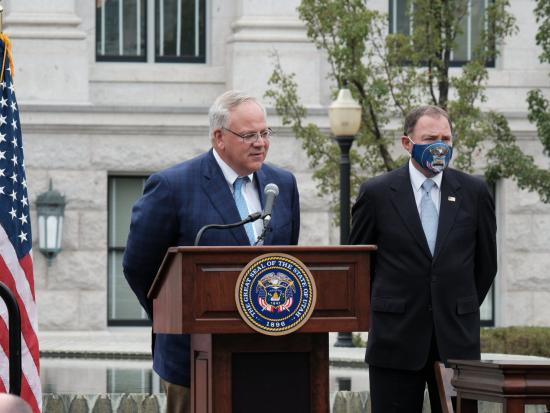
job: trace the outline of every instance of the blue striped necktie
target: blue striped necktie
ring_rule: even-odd
[[[421,214],[421,221],[428,244],[428,245],[433,257],[437,237],[438,217],[438,213],[435,205],[431,197],[431,190],[435,183],[432,179],[426,179],[422,185],[422,195],[420,207]]]
[[[247,206],[246,201],[242,193],[242,188],[244,183],[249,182],[248,175],[244,177],[239,177],[235,180],[233,184],[234,190],[233,194],[237,208],[239,212],[241,219],[245,219],[249,215],[249,211]],[[245,224],[245,228],[250,244],[253,245],[255,241],[254,231],[252,227],[252,223],[247,223],[249,224]]]

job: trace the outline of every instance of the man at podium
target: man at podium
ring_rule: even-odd
[[[240,221],[251,214],[262,211],[266,205],[266,199],[271,196],[270,218],[230,229],[214,229],[204,232],[199,245],[223,246],[254,245],[264,230],[264,222],[269,222],[269,228],[263,240],[264,245],[294,245],[298,242],[300,222],[299,198],[295,176],[289,172],[264,163],[273,135],[266,122],[266,111],[260,102],[253,97],[238,91],[228,91],[217,98],[209,110],[211,149],[196,157],[154,174],[147,180],[142,196],[133,207],[130,230],[123,262],[125,278],[152,320],[152,303],[146,296],[167,250],[171,246],[193,246],[196,235],[203,226],[211,224],[228,224]],[[189,412],[190,408],[190,337],[186,335],[156,334],[153,340],[153,368],[160,377],[167,396],[167,411],[171,413]],[[278,188],[278,196],[273,204],[273,194],[264,194],[264,187]]]

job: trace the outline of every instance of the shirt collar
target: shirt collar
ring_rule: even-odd
[[[239,176],[221,157],[217,152],[215,148],[213,150],[213,154],[216,161],[222,171],[225,179],[232,189],[235,181]],[[250,182],[253,182],[254,173],[248,175]]]
[[[419,191],[421,186],[427,178],[417,169],[415,167],[412,163],[412,158],[409,161],[409,173],[412,184],[415,191]],[[441,188],[442,176],[442,172],[441,172],[430,178],[436,184],[437,188]]]

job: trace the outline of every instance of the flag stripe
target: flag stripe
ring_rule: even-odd
[[[8,329],[6,324],[4,321],[4,314],[7,313],[7,309],[3,301],[0,300],[0,365],[0,392],[9,392],[9,361],[8,356],[9,338],[8,340],[9,334]]]
[[[32,376],[25,372],[25,366],[23,366],[24,373],[22,377],[21,390],[21,396],[31,407],[33,412],[41,413],[42,407],[41,390],[38,386],[39,392],[40,393],[36,394],[36,378],[38,378],[38,383],[40,380],[38,375]],[[33,382],[29,382],[29,378],[32,377]]]
[[[27,304],[26,300],[21,299],[20,290],[20,285],[24,291],[24,286],[29,286],[26,282],[26,276],[25,278],[25,282],[17,282],[17,278],[13,278],[8,276],[4,276],[3,281],[12,292],[16,299],[19,308],[21,321],[21,331],[29,348],[35,350],[30,353],[34,359],[35,365],[39,363],[38,345],[37,338],[35,331],[35,326],[31,325],[30,316],[27,312],[29,308],[35,308],[34,300]],[[0,256],[0,271],[4,274],[14,273],[13,266],[11,271],[7,267],[3,259],[5,255]],[[3,231],[0,225],[0,239]],[[22,271],[19,266],[20,271]]]
[[[41,385],[39,375],[39,354],[37,337],[31,324],[26,309],[35,304],[32,300],[30,305],[22,305],[23,301],[19,294],[19,285],[25,292],[25,284],[28,288],[25,275],[23,275],[23,281],[16,284],[13,278],[4,276],[3,281],[10,289],[16,298],[19,307],[21,319],[21,335],[22,380],[21,395],[25,400],[31,404],[41,403]],[[10,272],[1,256],[0,258],[0,270],[1,274],[18,273],[21,277],[22,269],[17,270],[15,265],[11,265],[11,270]],[[7,326],[9,322],[7,309],[1,314],[6,332],[2,334],[7,339],[8,335]],[[6,251],[10,247],[4,248],[0,247],[3,257],[10,256]],[[24,396],[23,392],[23,380],[28,388]],[[7,343],[3,353],[9,355]],[[0,239],[3,231],[0,225]],[[32,394],[33,398],[24,397]]]
[[[21,333],[21,369],[23,374],[23,378],[28,386],[30,383],[30,393],[34,394],[36,399],[42,396],[39,391],[37,395],[37,392],[40,388],[40,379],[37,368],[37,364],[34,363],[34,355],[30,353],[25,337]],[[3,380],[7,388],[9,385],[9,335],[8,324],[9,320],[6,305],[2,301],[0,304],[0,342],[3,352],[2,356],[5,358],[0,365],[6,366],[8,372],[6,378]],[[21,387],[21,391],[23,391],[23,387]]]
[[[22,333],[21,340],[22,370],[21,397],[26,400],[29,404],[33,404],[32,400],[34,399],[34,404],[41,403],[41,386],[39,372],[27,345],[25,337]],[[6,367],[5,377],[2,377],[5,387],[9,389],[9,335],[8,324],[9,320],[6,305],[2,302],[0,305],[0,345],[2,348],[2,352],[0,355],[0,365]],[[32,398],[24,397],[23,391],[27,395],[32,395]],[[25,390],[25,384],[28,388]],[[34,409],[32,411],[40,411]]]
[[[7,270],[6,277],[3,277],[2,281],[7,284],[12,280],[16,283],[9,286],[11,288],[15,287],[17,292],[28,315],[28,319],[32,320],[31,324],[34,331],[37,331],[37,319],[36,306],[33,293],[31,291],[27,276],[25,272],[21,266],[16,253],[4,229],[0,224],[0,255],[2,258],[5,265],[2,269],[2,273]],[[8,274],[12,277],[7,276]]]
[[[29,285],[30,291],[32,295],[33,301],[36,302],[35,292],[34,279],[33,269],[32,250],[28,254],[23,257],[19,262],[26,276],[27,282]]]

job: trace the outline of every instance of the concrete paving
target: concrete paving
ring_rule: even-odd
[[[47,357],[65,357],[97,356],[131,358],[150,358],[151,352],[151,328],[120,328],[114,328],[104,331],[39,331],[39,343],[41,355]]]

